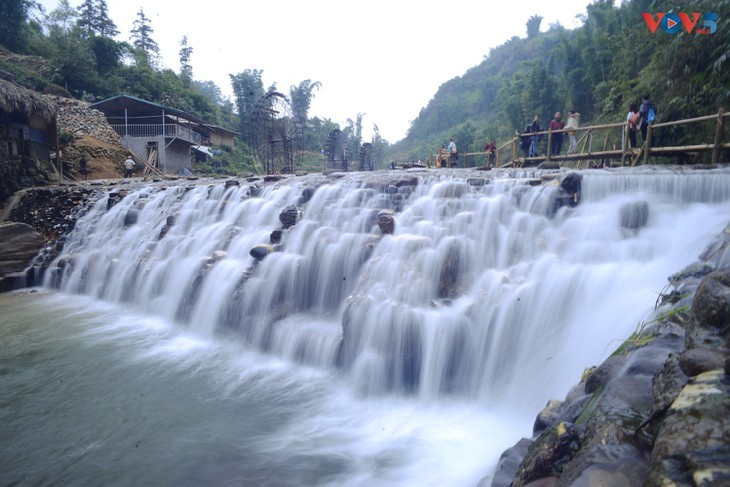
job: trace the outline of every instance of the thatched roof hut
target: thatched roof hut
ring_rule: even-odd
[[[42,118],[49,122],[53,121],[57,113],[57,109],[56,104],[48,100],[38,93],[27,89],[15,83],[6,80],[0,79],[0,109],[7,113],[18,112],[31,116]]]

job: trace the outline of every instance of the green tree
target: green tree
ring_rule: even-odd
[[[133,23],[133,28],[130,33],[133,47],[135,48],[136,59],[138,63],[153,66],[155,65],[160,51],[159,47],[152,37],[154,31],[151,25],[150,19],[146,17],[142,7],[137,14],[137,18]]]
[[[263,70],[251,69],[245,69],[244,71],[235,75],[229,75],[235,100],[235,104],[239,117],[239,129],[245,142],[250,146],[254,142],[255,134],[255,129],[253,116],[256,104],[265,94],[263,82],[262,78]]]
[[[79,15],[77,11],[71,6],[68,0],[61,0],[57,8],[50,12],[46,20],[46,25],[50,29],[56,28],[63,32],[67,32],[73,25]]]
[[[95,32],[102,37],[112,38],[120,34],[115,24],[108,15],[108,8],[106,0],[97,0],[96,5]]]
[[[0,44],[13,51],[19,51],[24,48],[26,41],[25,27],[27,23],[29,10],[33,4],[30,0],[3,0],[0,3]]]
[[[193,77],[193,69],[190,63],[190,59],[193,51],[193,48],[188,45],[188,40],[187,36],[183,36],[180,42],[179,60],[180,62],[180,74],[184,81],[189,83]]]
[[[539,33],[541,24],[543,17],[536,15],[532,15],[528,20],[526,24],[527,30],[527,37],[532,38],[536,37]]]
[[[321,88],[321,82],[313,82],[308,79],[300,82],[298,86],[292,85],[290,88],[290,99],[293,115],[300,123],[304,123],[307,119],[312,100],[314,97],[314,90]]]

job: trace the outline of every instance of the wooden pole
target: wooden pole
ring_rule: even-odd
[[[647,126],[647,138],[644,144],[644,162],[643,160],[644,165],[648,165],[649,154],[650,154],[651,149],[652,129],[652,125],[649,123]]]
[[[551,154],[552,148],[552,130],[549,126],[548,131],[547,148],[547,152],[546,161],[550,161]]]
[[[715,164],[719,163],[721,152],[721,147],[724,136],[724,128],[723,115],[724,109],[720,108],[718,113],[716,127],[714,142],[714,145],[712,153],[712,163]]]

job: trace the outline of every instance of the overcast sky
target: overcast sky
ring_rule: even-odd
[[[440,85],[479,64],[490,51],[513,36],[526,37],[526,20],[533,15],[543,16],[542,31],[557,21],[569,29],[582,24],[575,16],[585,14],[589,0],[516,0],[501,2],[466,0],[452,0],[444,2],[401,0],[338,1],[334,0],[280,0],[276,1],[188,0],[107,0],[109,14],[120,32],[118,40],[127,40],[141,6],[151,22],[152,36],[160,48],[164,66],[179,72],[179,41],[186,35],[193,50],[191,61],[196,81],[212,80],[228,96],[232,96],[229,76],[250,69],[262,69],[265,89],[275,82],[278,89],[288,95],[290,86],[306,79],[320,82],[322,86],[316,93],[309,115],[329,118],[343,126],[348,118],[355,119],[358,113],[363,113],[364,140],[369,140],[373,124],[377,124],[383,137],[393,144],[403,138],[412,121],[433,96]],[[56,8],[59,0],[40,0],[48,13]],[[83,0],[69,0],[76,8]]]

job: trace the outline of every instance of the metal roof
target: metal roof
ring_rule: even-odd
[[[200,125],[206,125],[204,121],[184,111],[162,105],[129,95],[118,95],[92,104],[88,107],[93,108],[103,112],[108,117],[115,117],[124,118],[126,108],[129,117],[148,115],[152,113],[161,113],[164,111],[165,115],[172,115]]]

